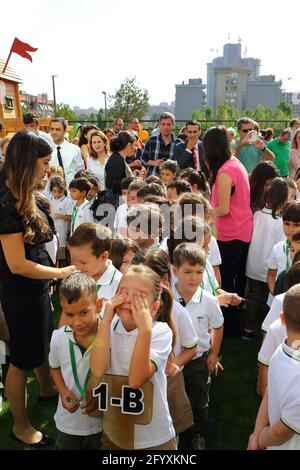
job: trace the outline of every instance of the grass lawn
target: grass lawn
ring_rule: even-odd
[[[223,341],[222,354],[222,363],[225,369],[218,377],[214,378],[211,388],[211,400],[210,413],[214,423],[210,425],[208,445],[210,450],[234,450],[245,449],[249,435],[252,431],[259,403],[259,397],[255,394],[257,368],[256,363],[257,352],[259,348],[259,339],[246,342],[241,339],[228,340]],[[55,400],[40,403],[37,401],[38,389],[36,378],[30,375],[28,387],[29,396],[28,403],[28,410],[31,421],[38,429],[53,436],[55,435],[55,428],[53,418],[56,406]],[[6,402],[4,402],[2,412],[0,416],[0,449],[19,450],[31,449],[11,439],[10,434],[12,423],[12,419]]]

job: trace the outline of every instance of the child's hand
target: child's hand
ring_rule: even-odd
[[[77,398],[71,391],[67,390],[65,392],[61,398],[63,407],[68,411],[68,412],[73,413],[78,409],[79,405],[79,401]]]
[[[57,219],[61,219],[62,217],[62,215],[58,213],[54,213],[53,215],[52,213],[52,217],[55,221]]]
[[[165,371],[166,375],[169,376],[173,377],[177,375],[179,373],[180,369],[178,365],[177,365],[173,362],[172,361],[168,361],[167,364]]]
[[[217,297],[219,304],[222,307],[229,307],[231,304],[231,300],[232,294],[228,293],[223,293]]]
[[[251,451],[261,450],[258,443],[258,436],[253,433],[249,436],[248,445],[246,450],[253,450]]]
[[[152,324],[153,320],[150,312],[148,302],[146,298],[145,294],[138,294],[135,298],[132,304],[132,312],[133,318],[139,331],[147,331],[152,330]]]
[[[218,357],[216,353],[210,352],[207,359],[207,364],[209,372],[212,374],[216,372],[216,368],[218,361]]]
[[[90,391],[87,391],[87,396],[86,405],[84,409],[82,409],[81,413],[84,414],[89,414],[98,409],[98,397],[93,397],[92,390],[88,390]]]
[[[232,306],[236,306],[240,304],[242,300],[242,298],[237,295],[239,294],[233,293],[229,295],[231,295],[231,301],[230,305]]]
[[[113,296],[111,300],[107,301],[106,304],[104,313],[103,320],[110,321],[110,323],[113,319],[115,314],[115,309],[119,306],[123,304],[126,298],[127,294],[126,292],[122,291]]]

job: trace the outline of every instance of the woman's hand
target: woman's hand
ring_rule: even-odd
[[[76,266],[72,265],[62,268],[60,268],[58,269],[59,275],[56,277],[59,279],[63,279],[67,277],[74,272],[78,270],[77,269]]]

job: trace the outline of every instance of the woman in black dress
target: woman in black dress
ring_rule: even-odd
[[[42,180],[49,168],[52,149],[47,141],[31,132],[23,130],[17,133],[11,140],[7,150],[4,166],[0,171],[0,300],[8,327],[10,339],[10,364],[5,385],[7,396],[14,421],[12,436],[27,445],[42,447],[54,444],[53,440],[32,427],[26,413],[26,404],[25,397],[27,377],[27,371],[33,369],[44,371],[46,360],[46,329],[45,324],[49,319],[50,306],[48,284],[52,278],[62,279],[76,269],[72,267],[57,269],[53,267],[44,245],[54,237],[49,225],[49,217],[35,199],[34,192],[37,182]]]
[[[132,173],[130,168],[125,161],[126,157],[132,156],[135,150],[136,140],[133,134],[127,131],[120,131],[117,136],[113,137],[110,143],[110,148],[113,152],[110,156],[106,164],[105,170],[106,176],[105,180],[106,188],[112,191],[115,197],[120,197],[122,194],[121,185],[122,181],[126,176],[130,176]]]

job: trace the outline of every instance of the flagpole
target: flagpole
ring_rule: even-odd
[[[2,74],[4,74],[6,69],[12,53],[12,50],[10,50],[10,52],[4,67],[2,71]]]

